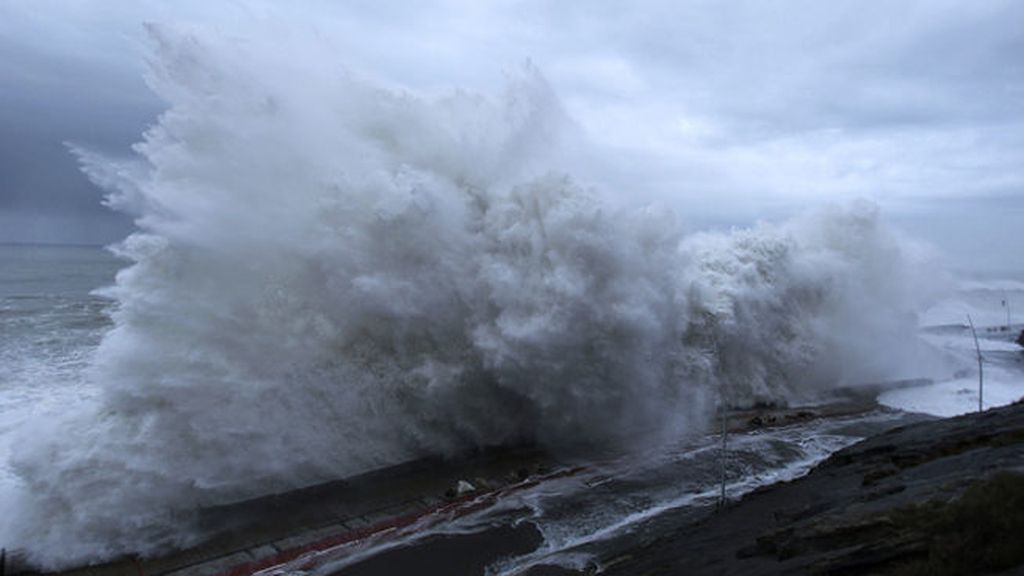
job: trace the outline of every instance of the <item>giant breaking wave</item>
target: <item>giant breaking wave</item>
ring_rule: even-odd
[[[648,207],[623,208],[602,201],[603,193],[623,197],[635,191],[589,187],[577,133],[540,75],[526,67],[497,98],[459,92],[436,98],[378,86],[345,72],[324,56],[295,58],[296,51],[153,27],[156,49],[148,82],[169,106],[126,163],[79,151],[88,175],[110,191],[109,204],[137,216],[138,231],[115,249],[131,262],[108,292],[116,299],[115,326],[103,341],[88,378],[103,391],[97,401],[23,437],[13,463],[24,485],[6,514],[5,543],[23,546],[37,563],[52,567],[130,552],[147,554],[194,541],[190,520],[195,509],[333,479],[429,453],[455,453],[470,447],[528,441],[558,450],[653,441],[701,427],[703,415],[722,393],[731,405],[811,397],[830,386],[899,375],[915,331],[914,312],[924,301],[918,264],[869,206],[854,206],[730,233],[682,235],[671,212]]]

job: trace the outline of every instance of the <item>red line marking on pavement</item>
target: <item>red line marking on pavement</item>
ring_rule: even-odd
[[[312,552],[322,552],[346,544],[350,544],[387,531],[404,528],[429,515],[439,513],[452,512],[454,518],[478,511],[494,504],[499,497],[510,493],[534,487],[544,481],[571,476],[583,471],[585,467],[577,466],[484,493],[474,493],[426,509],[397,516],[370,526],[359,528],[343,533],[279,552],[272,556],[259,561],[241,564],[217,576],[250,576],[259,571],[285,564]]]

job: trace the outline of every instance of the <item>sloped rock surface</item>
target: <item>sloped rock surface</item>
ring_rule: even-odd
[[[637,576],[647,574],[826,574],[830,575],[1016,573],[1024,561],[1024,448],[1024,404],[1020,404],[950,419],[925,422],[894,429],[837,452],[806,476],[793,482],[764,488],[702,520],[642,545],[620,557],[603,559],[607,573]]]

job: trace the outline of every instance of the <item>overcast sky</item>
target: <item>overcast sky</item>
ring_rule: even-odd
[[[386,82],[438,93],[458,86],[489,93],[500,90],[508,71],[530,58],[544,74],[595,145],[612,150],[631,183],[628,193],[669,203],[695,226],[739,224],[783,216],[805,206],[861,198],[875,200],[893,221],[950,253],[955,264],[992,269],[1024,269],[1024,243],[1019,239],[1024,203],[1024,1],[703,1],[565,2],[535,1],[395,2],[387,1],[315,2],[51,0],[0,0],[0,241],[108,243],[130,232],[131,224],[100,205],[100,194],[78,171],[65,141],[123,155],[162,108],[141,79],[148,45],[141,23],[149,21],[201,25],[237,38],[271,25],[320,36],[337,47],[339,64]]]

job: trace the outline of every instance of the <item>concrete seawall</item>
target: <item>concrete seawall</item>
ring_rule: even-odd
[[[535,446],[488,449],[456,459],[426,458],[334,482],[204,510],[199,513],[198,526],[209,537],[198,546],[152,558],[127,557],[110,562],[58,572],[65,576],[243,576],[390,530],[408,526],[430,514],[439,512],[451,517],[471,512],[473,506],[486,505],[499,495],[584,469],[582,464],[558,458]],[[813,406],[786,408],[764,408],[729,412],[727,424],[731,432],[796,424],[813,419],[854,415],[876,409],[873,387],[868,394],[845,393],[842,401]],[[16,554],[8,554],[7,576],[39,575]],[[474,490],[463,494],[456,493],[460,480],[470,483]]]
[[[490,450],[456,459],[427,458],[338,481],[202,511],[199,520],[200,529],[210,536],[202,545],[153,558],[124,558],[111,562],[58,572],[65,576],[208,576],[249,574],[263,567],[289,560],[309,551],[363,538],[380,531],[409,523],[426,514],[447,508],[455,509],[483,493],[537,482],[549,475],[566,473],[570,467],[536,447],[516,447]],[[41,574],[24,563],[16,552],[8,556],[6,576],[22,576]],[[454,492],[460,481],[467,481],[476,488],[472,493],[459,495]]]

